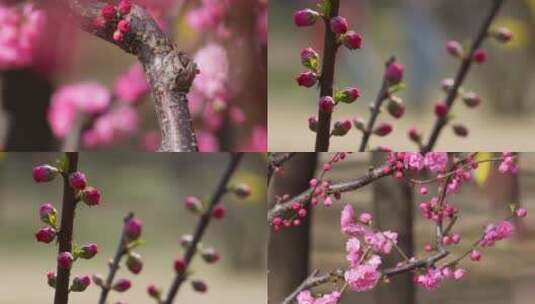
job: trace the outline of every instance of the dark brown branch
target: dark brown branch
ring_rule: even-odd
[[[193,239],[189,245],[183,258],[185,263],[185,267],[184,270],[176,275],[171,287],[168,292],[166,299],[162,302],[165,304],[172,304],[181,285],[187,278],[188,270],[197,250],[198,245],[202,238],[212,218],[212,212],[214,208],[220,201],[222,197],[228,190],[228,183],[235,172],[243,156],[243,153],[232,153],[231,160],[223,174],[223,175],[214,193],[211,198],[205,211],[201,216],[193,236]]]
[[[78,153],[74,152],[66,153],[66,165],[65,172],[63,172],[64,189],[62,207],[60,230],[58,233],[58,240],[59,244],[58,255],[63,252],[68,252],[72,253],[72,241],[75,211],[77,200],[74,189],[70,187],[68,179],[69,175],[77,170],[78,166]],[[64,268],[60,267],[58,262],[57,271],[57,279],[55,291],[54,304],[68,304],[70,274],[70,268]]]
[[[345,182],[336,183],[330,186],[328,192],[330,194],[354,191],[367,185],[380,178],[391,175],[393,172],[387,164],[378,168],[372,169],[365,175],[353,180]],[[289,199],[282,203],[275,205],[268,213],[268,222],[270,222],[277,216],[284,214],[292,209],[292,203],[297,202],[306,205],[311,201],[312,190],[310,189],[294,197]]]
[[[339,0],[330,0],[331,7],[329,16],[324,16],[325,26],[325,33],[323,55],[323,61],[320,80],[320,97],[327,96],[333,96],[333,88],[336,60],[336,56],[339,46],[336,33],[331,30],[330,23],[330,19],[338,15],[339,11]],[[318,126],[316,134],[315,152],[328,152],[329,148],[331,121],[332,117],[332,113],[323,111],[318,106]]]
[[[473,55],[481,46],[487,36],[491,25],[505,0],[493,0],[492,6],[489,14],[484,21],[475,39],[472,43],[470,50],[465,56],[455,78],[453,86],[449,91],[445,101],[448,107],[448,111],[450,111],[458,95],[459,91],[465,80],[473,63]],[[422,152],[428,152],[433,150],[440,134],[441,130],[447,125],[448,119],[447,117],[438,117],[435,123],[428,141],[423,147]]]
[[[106,4],[98,1],[84,2],[77,0],[69,0],[71,11],[80,22],[82,29],[111,43],[115,44],[128,53],[136,55],[144,68],[145,74],[152,89],[152,95],[157,116],[161,131],[162,139],[160,151],[177,152],[192,152],[198,150],[196,138],[186,96],[197,73],[197,66],[189,57],[178,49],[158,26],[147,11],[140,6],[134,5],[130,13],[127,17],[131,24],[131,31],[126,34],[123,42],[118,43],[113,40],[113,34],[117,25],[113,22],[102,29],[97,29],[94,25],[94,21],[100,14],[100,9]]]
[[[107,297],[111,289],[112,284],[115,276],[119,268],[119,264],[124,255],[127,254],[127,239],[123,229],[121,229],[121,235],[117,250],[114,258],[109,265],[109,272],[104,286],[100,287],[102,288],[100,298],[98,304],[106,304]],[[124,219],[124,224],[134,217],[134,213],[130,212]]]
[[[296,155],[296,152],[290,152],[288,153],[272,153],[269,157],[269,161],[267,179],[267,183],[269,186],[272,177],[275,170],[281,166],[286,162]]]

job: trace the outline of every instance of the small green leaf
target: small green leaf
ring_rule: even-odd
[[[327,18],[331,15],[330,14],[332,7],[331,0],[322,0],[318,5],[318,9],[321,15]]]

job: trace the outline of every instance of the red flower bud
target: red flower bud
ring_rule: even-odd
[[[112,289],[119,292],[124,292],[130,289],[131,285],[132,285],[129,279],[120,279],[113,285]]]
[[[33,168],[32,173],[34,181],[38,183],[48,182],[51,181],[58,175],[59,171],[58,169],[52,166],[48,165],[42,165]]]
[[[57,211],[54,207],[54,206],[49,203],[45,203],[40,206],[39,210],[39,214],[42,221],[47,224],[54,226],[57,216]]]
[[[113,39],[114,41],[119,43],[123,41],[124,39],[124,33],[119,30],[116,30],[113,34]]]
[[[124,20],[119,21],[118,26],[119,27],[117,27],[120,32],[124,34],[129,32],[131,27],[129,22],[130,21],[122,19]]]
[[[147,292],[149,295],[151,297],[158,300],[161,298],[161,289],[159,289],[156,285],[152,284],[147,287]]]
[[[335,101],[337,102],[341,102],[349,104],[352,103],[358,99],[361,95],[359,88],[349,87],[342,90],[337,91],[335,94]]]
[[[176,259],[174,262],[174,266],[175,272],[180,274],[184,272],[186,268],[186,263],[183,259],[179,258],[181,259]]]
[[[201,293],[205,293],[207,290],[207,285],[203,281],[197,280],[195,280],[190,283],[195,291]]]
[[[50,272],[47,272],[47,283],[50,287],[54,288],[56,287],[57,277],[56,273],[52,271],[48,271]]]
[[[462,56],[464,52],[463,48],[459,42],[455,41],[450,41],[446,44],[446,48],[449,54],[454,57],[458,58],[462,57]]]
[[[391,96],[389,100],[387,105],[387,109],[390,115],[397,119],[401,118],[404,115],[405,111],[405,105],[404,107],[403,102],[400,97],[395,96]]]
[[[74,292],[80,292],[85,291],[90,284],[91,284],[91,280],[90,276],[86,275],[82,276],[76,276],[73,280],[70,290]]]
[[[335,104],[333,98],[330,96],[322,96],[319,102],[319,107],[322,112],[330,113],[333,109]]]
[[[435,113],[438,117],[443,118],[445,118],[447,115],[449,111],[448,105],[444,102],[437,102],[435,105]]]
[[[315,73],[311,72],[304,72],[302,73],[296,77],[296,80],[299,86],[302,86],[308,88],[312,87],[316,84],[317,80],[317,76]]]
[[[464,137],[468,136],[469,132],[467,128],[463,125],[458,124],[453,126],[453,130],[456,135],[460,137]]]
[[[212,216],[216,219],[222,219],[224,218],[226,213],[226,209],[222,203],[218,203],[220,204],[216,205],[212,211]]]
[[[344,17],[340,16],[336,16],[330,20],[330,27],[333,32],[337,34],[343,34],[347,32],[349,26],[347,21]]]
[[[497,41],[505,44],[511,41],[513,37],[513,34],[508,28],[502,27],[492,32],[492,35]]]
[[[391,124],[387,123],[382,123],[378,125],[373,132],[375,135],[380,136],[386,136],[389,134],[393,131],[393,128]]]
[[[342,41],[345,46],[350,50],[361,49],[363,40],[362,35],[353,31],[349,31],[342,37]]]
[[[85,174],[81,172],[75,172],[69,175],[69,183],[72,188],[76,190],[83,190],[87,185],[87,180]]]
[[[143,223],[140,219],[132,218],[126,222],[124,228],[124,232],[128,239],[131,240],[135,240],[139,238],[141,234],[142,231]]]
[[[140,255],[138,253],[132,252],[131,252],[128,257],[126,263],[128,269],[134,274],[138,274],[142,271],[143,267],[143,262]]]
[[[93,187],[86,187],[82,192],[82,199],[85,204],[91,207],[92,206],[97,206],[100,204],[101,198],[101,192],[97,189]]]
[[[196,213],[200,212],[203,208],[202,202],[196,197],[192,196],[187,196],[184,203],[186,208],[191,211]]]
[[[313,116],[311,117],[309,117],[308,121],[309,125],[309,129],[313,132],[317,132],[318,121],[317,117]]]
[[[309,9],[298,10],[294,15],[294,21],[296,26],[301,27],[310,26],[314,24],[318,19],[320,17],[319,13],[313,10]]]
[[[84,259],[90,259],[94,257],[99,251],[99,249],[97,245],[93,243],[89,243],[91,244],[87,244],[82,247],[80,253],[80,257]]]
[[[129,0],[122,0],[119,2],[118,9],[120,14],[122,15],[126,15],[130,13],[132,6],[132,2]]]
[[[474,52],[473,57],[474,62],[475,62],[478,64],[482,64],[486,62],[488,57],[488,53],[483,49],[479,49]]]
[[[101,16],[105,19],[109,21],[114,19],[115,17],[116,19],[117,12],[114,6],[110,4],[109,4],[102,7],[101,12]]]
[[[39,229],[35,235],[37,241],[39,242],[46,243],[46,244],[50,243],[54,240],[56,236],[56,232],[53,228],[49,227],[45,227],[40,229]]]
[[[304,66],[316,72],[319,68],[320,59],[319,55],[314,49],[310,48],[306,48],[301,51],[301,61],[303,65]]]
[[[390,85],[394,85],[398,84],[402,81],[404,72],[404,68],[402,64],[395,62],[391,62],[387,67],[385,73],[385,79],[388,81]]]
[[[59,254],[57,260],[59,266],[64,269],[70,269],[74,260],[74,259],[71,253],[69,252],[63,252]]]
[[[408,132],[409,137],[413,142],[420,143],[421,141],[422,136],[416,128],[410,128]]]
[[[350,130],[352,126],[351,120],[347,119],[343,120],[340,120],[335,122],[332,133],[335,136],[343,136],[347,134]]]

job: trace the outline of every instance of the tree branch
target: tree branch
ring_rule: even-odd
[[[272,153],[269,157],[268,171],[267,178],[267,183],[269,187],[269,185],[272,177],[275,170],[293,157],[298,153],[294,152],[290,152],[288,153]]]
[[[197,251],[197,247],[203,236],[212,218],[212,212],[214,208],[220,201],[222,197],[228,190],[228,183],[235,172],[243,156],[243,153],[235,153],[231,155],[231,160],[226,169],[213,195],[210,200],[209,204],[205,211],[200,218],[191,242],[188,247],[184,256],[185,267],[183,271],[177,274],[168,293],[166,299],[162,302],[165,304],[172,304],[181,285],[187,278],[189,267]]]
[[[337,41],[337,35],[331,30],[330,23],[330,19],[338,15],[339,11],[339,0],[330,0],[331,7],[329,16],[325,16],[325,32],[323,56],[323,61],[320,82],[320,97],[329,96],[333,96],[333,86],[337,52],[339,45]],[[318,107],[318,126],[316,134],[315,152],[328,152],[329,146],[332,112],[322,111],[320,107]]]
[[[59,244],[58,255],[63,252],[68,252],[72,253],[72,240],[75,212],[77,201],[74,189],[69,184],[69,175],[77,170],[78,166],[78,152],[70,152],[66,154],[67,163],[66,172],[62,172],[64,184],[64,188],[62,208],[60,230],[58,233],[58,240]],[[57,264],[57,279],[55,291],[54,304],[68,304],[70,274],[70,268],[64,268]]]
[[[458,95],[460,89],[468,74],[473,62],[473,56],[476,50],[478,50],[487,36],[491,25],[494,19],[497,15],[505,0],[494,0],[489,14],[484,21],[474,41],[473,42],[469,51],[465,56],[455,78],[453,86],[449,91],[445,101],[448,107],[448,111],[450,111]],[[444,117],[437,117],[435,123],[428,141],[422,148],[422,152],[425,153],[433,150],[441,131],[447,123],[448,120],[447,115]]]
[[[119,268],[119,264],[122,258],[127,252],[127,239],[123,228],[121,234],[121,235],[117,250],[115,256],[113,260],[109,265],[110,270],[104,286],[100,287],[102,288],[100,298],[98,304],[105,304],[113,282],[115,276]],[[130,212],[124,219],[125,224],[134,217],[134,213]]]
[[[122,42],[113,41],[113,35],[117,22],[108,22],[104,28],[98,29],[94,24],[96,19],[100,14],[100,10],[106,3],[95,1],[91,2],[76,0],[68,0],[71,11],[79,21],[82,29],[111,43],[115,44],[128,53],[136,55],[143,66],[147,78],[152,90],[152,95],[157,116],[161,131],[162,139],[160,151],[175,152],[192,152],[198,150],[196,138],[191,117],[188,106],[187,94],[198,71],[195,63],[185,54],[179,50],[159,27],[147,11],[138,5],[133,5],[132,9],[126,18],[130,21],[131,29],[125,36]]]

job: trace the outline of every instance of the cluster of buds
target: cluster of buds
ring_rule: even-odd
[[[109,27],[115,29],[112,36],[113,40],[119,43],[124,41],[125,35],[130,32],[131,27],[131,23],[127,16],[131,11],[133,3],[129,0],[121,0],[118,5],[108,4],[102,7],[100,11],[100,15],[95,18],[94,23],[95,28],[100,29],[108,28]]]

